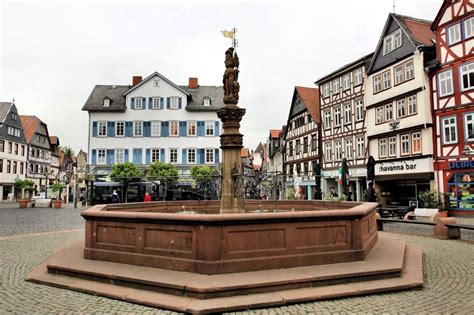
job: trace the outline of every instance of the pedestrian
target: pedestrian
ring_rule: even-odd
[[[112,203],[120,203],[120,198],[116,190],[113,190],[113,192],[111,196],[111,199]]]
[[[144,202],[151,202],[152,200],[151,195],[147,192],[146,192],[144,200]]]
[[[374,185],[372,181],[369,181],[368,186],[368,188],[366,192],[366,198],[368,202],[376,202],[377,200],[376,194],[373,185]]]

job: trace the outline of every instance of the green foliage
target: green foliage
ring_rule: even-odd
[[[292,189],[287,189],[286,194],[287,201],[288,200],[293,200],[294,198],[293,193],[293,189],[291,188]]]
[[[34,183],[32,180],[26,179],[22,180],[20,179],[16,179],[14,185],[16,191],[16,195],[19,193],[17,192],[21,192],[21,198],[25,197],[24,196],[23,193],[23,189],[25,191],[32,192],[34,189]]]
[[[418,200],[421,208],[439,208],[440,204],[441,204],[440,200],[440,196],[438,192],[435,190],[431,190],[429,191],[424,191],[419,193],[418,196]]]
[[[348,198],[347,197],[345,194],[338,195],[337,197],[333,196],[329,193],[325,193],[324,195],[323,193],[323,200],[326,201],[335,201],[333,202],[342,201],[347,201]]]
[[[132,163],[128,162],[124,162],[126,163],[119,163],[114,165],[110,174],[110,178],[114,181],[119,182],[125,182],[130,181],[134,179],[140,178],[144,175],[142,170]]]
[[[65,188],[65,185],[62,183],[56,183],[52,184],[50,188],[51,188],[52,192],[55,192],[56,193],[60,191],[64,188]]]
[[[196,181],[202,181],[211,179],[212,176],[218,175],[216,169],[208,166],[194,166],[191,170],[191,177]]]
[[[68,157],[72,157],[74,154],[74,152],[72,148],[68,146],[63,146],[65,147],[61,147],[61,149],[64,153],[64,155]]]
[[[175,166],[169,163],[164,163],[157,161],[155,161],[155,162],[151,164],[146,173],[147,177],[156,178],[156,179],[163,180],[169,182],[173,182],[177,180],[178,178],[178,172]]]

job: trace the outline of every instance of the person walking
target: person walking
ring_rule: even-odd
[[[151,195],[147,192],[145,195],[144,202],[151,202],[152,200]]]
[[[120,203],[120,198],[116,190],[113,190],[113,192],[111,196],[112,202],[113,203]]]

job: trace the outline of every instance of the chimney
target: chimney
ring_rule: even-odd
[[[189,89],[197,89],[199,87],[198,82],[198,78],[194,78],[190,77],[189,79],[189,83],[188,85]]]
[[[132,81],[132,86],[134,86],[138,84],[142,81],[142,76],[133,76]]]

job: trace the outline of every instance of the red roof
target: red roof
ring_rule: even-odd
[[[29,143],[35,133],[38,126],[41,121],[38,117],[34,116],[22,115],[20,115],[20,118],[22,126],[24,131],[26,142]]]
[[[273,138],[279,138],[280,136],[280,132],[281,134],[282,130],[272,129],[270,131],[270,137]]]
[[[403,23],[404,23],[407,29],[410,33],[411,37],[419,43],[429,46],[433,45],[433,40],[435,40],[435,35],[431,29],[431,21],[427,21],[409,17],[397,15],[397,18]]]
[[[249,149],[247,148],[242,148],[241,151],[241,158],[246,158],[250,156]]]
[[[320,121],[320,98],[319,89],[317,88],[313,88],[296,86],[296,89],[302,100],[315,122],[319,123]]]
[[[49,139],[50,139],[50,143],[53,145],[59,145],[59,138],[56,136],[50,136]]]

